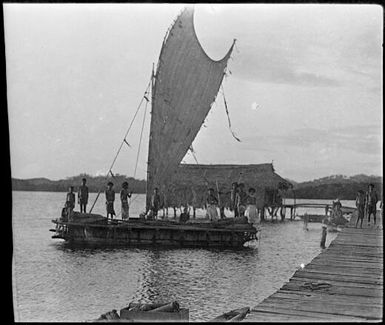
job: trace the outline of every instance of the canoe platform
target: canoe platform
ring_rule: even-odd
[[[245,220],[226,219],[208,223],[183,223],[166,220],[165,221],[159,220],[153,221],[136,219],[127,221],[117,220],[111,220],[100,215],[92,214],[82,214],[75,211],[71,221],[64,221],[60,219],[53,219],[52,222],[56,225],[56,229],[49,229],[55,233],[51,238],[58,239],[62,239],[71,244],[85,246],[89,245],[94,246],[160,246],[158,245],[173,247],[197,247],[240,248],[247,242],[257,239],[257,229],[252,226]]]
[[[337,236],[330,246],[321,253],[302,269],[296,271],[289,281],[283,287],[256,306],[252,308],[250,314],[242,321],[251,322],[307,322],[311,321],[326,322],[381,322],[383,318],[383,223],[379,212],[377,216],[377,226],[369,226],[365,217],[362,229],[355,227],[357,217],[355,212],[349,223]]]

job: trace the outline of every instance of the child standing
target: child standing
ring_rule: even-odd
[[[68,221],[71,221],[72,219],[73,210],[75,206],[75,195],[73,191],[75,187],[71,186],[69,187],[69,191],[66,196],[66,201],[65,206],[67,214]]]

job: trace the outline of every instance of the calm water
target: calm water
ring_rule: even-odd
[[[14,312],[16,321],[83,321],[98,318],[102,313],[115,309],[119,310],[131,302],[178,301],[182,307],[190,308],[190,321],[206,321],[226,311],[245,306],[254,306],[282,286],[299,267],[301,263],[308,264],[320,251],[319,244],[321,232],[321,224],[309,223],[309,231],[304,231],[301,222],[267,223],[262,224],[261,239],[259,245],[238,250],[198,249],[141,249],[135,248],[103,249],[81,249],[68,247],[60,240],[50,239],[53,233],[48,230],[54,227],[50,220],[59,217],[66,193],[33,192],[13,192],[13,229],[14,243],[13,276]],[[140,195],[133,202],[130,210],[132,214],[139,213],[144,206],[144,196]],[[93,212],[104,214],[104,201],[99,199]],[[327,246],[335,238],[336,234],[330,232],[327,237]],[[343,204],[352,206],[353,202],[344,200]],[[91,193],[91,203],[96,195]],[[321,199],[313,202],[329,202]],[[118,206],[117,213],[121,213]]]

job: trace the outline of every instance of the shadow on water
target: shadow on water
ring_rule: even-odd
[[[183,252],[194,250],[195,251],[204,251],[211,252],[215,254],[231,254],[240,255],[255,254],[258,250],[258,244],[255,244],[256,241],[246,242],[243,247],[226,247],[222,248],[218,247],[203,247],[185,246],[181,247],[167,246],[139,245],[124,246],[120,245],[92,244],[84,244],[65,242],[59,242],[51,243],[50,246],[60,251],[68,253],[80,253],[92,255],[95,255],[99,253],[107,253],[130,252],[148,252],[157,253],[178,251]]]

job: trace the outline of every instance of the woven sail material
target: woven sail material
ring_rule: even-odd
[[[158,187],[161,192],[165,190],[171,176],[187,152],[205,119],[218,92],[224,76],[225,69],[233,48],[233,45],[223,59],[215,61],[209,58],[200,45],[195,32],[193,22],[193,9],[187,8],[179,16],[169,31],[162,47],[155,77],[155,82],[153,86],[152,105],[147,176],[147,208],[154,187]]]
[[[230,203],[230,196],[231,186],[233,182],[244,183],[246,192],[250,186],[256,189],[257,198],[263,201],[265,200],[266,190],[279,189],[288,189],[293,185],[274,172],[272,164],[229,165],[216,165],[180,164],[172,177],[172,181],[164,197],[165,205],[170,207],[175,206],[186,205],[186,204],[197,207],[202,207],[205,201],[207,194],[207,189],[211,187],[217,196],[218,189],[222,193],[220,197],[222,206],[228,207]]]

